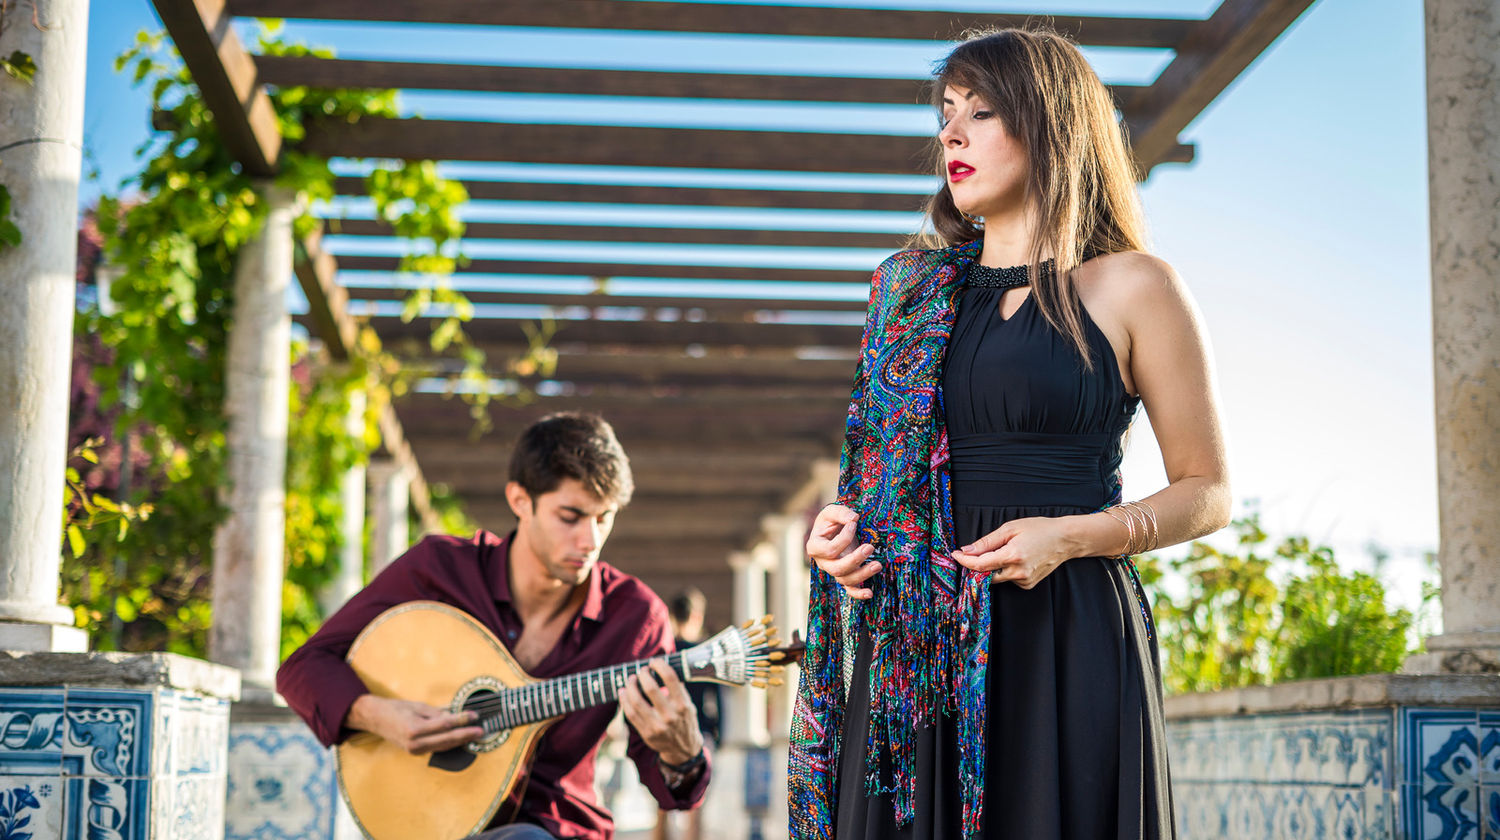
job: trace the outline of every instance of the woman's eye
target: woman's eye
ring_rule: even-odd
[[[974,119],[987,119],[993,116],[993,112],[985,110],[979,110],[974,113]]]

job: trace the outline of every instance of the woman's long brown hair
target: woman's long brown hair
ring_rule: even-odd
[[[1087,368],[1093,367],[1081,319],[1081,305],[1071,276],[1080,263],[1094,256],[1146,248],[1145,226],[1136,189],[1136,170],[1110,94],[1078,49],[1069,39],[1050,31],[1028,28],[971,31],[937,68],[931,103],[941,112],[943,91],[951,84],[974,90],[1025,148],[1029,166],[1025,200],[1035,204],[1039,228],[1031,250],[1032,295],[1046,320],[1075,343]],[[944,185],[928,202],[927,215],[940,244],[951,246],[982,239],[984,230],[955,206],[943,166],[943,149],[938,140],[935,167]],[[1041,255],[1050,249],[1056,268],[1050,276],[1039,271]]]

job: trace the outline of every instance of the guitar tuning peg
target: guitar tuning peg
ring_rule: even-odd
[[[751,683],[752,687],[763,689],[767,687],[766,682],[759,680],[753,680]]]
[[[760,620],[761,624],[769,626],[774,619],[774,616],[770,614],[765,614]]]
[[[769,671],[772,674],[777,674],[785,672],[785,666],[775,665],[777,666],[770,666]]]
[[[744,630],[748,630],[757,623],[755,619],[749,619],[740,624],[740,629]]]
[[[780,651],[773,651],[768,654],[769,660],[773,662],[780,662],[786,660],[786,655]]]
[[[771,686],[779,687],[785,685],[784,681],[780,679],[773,678],[768,681]]]

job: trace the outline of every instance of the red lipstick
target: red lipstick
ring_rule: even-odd
[[[968,177],[974,173],[974,168],[961,161],[955,160],[949,162],[947,167],[950,183],[956,183]]]

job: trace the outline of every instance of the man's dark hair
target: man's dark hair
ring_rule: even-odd
[[[628,459],[609,424],[596,414],[577,412],[561,412],[542,417],[522,433],[513,450],[509,470],[509,480],[519,483],[534,500],[541,495],[555,490],[564,479],[573,478],[602,500],[623,506],[628,503],[633,492],[633,480]]]
[[[681,591],[673,597],[668,605],[671,617],[679,624],[686,622],[695,611],[700,612],[706,607],[706,599],[703,593],[695,587],[689,586]]]

